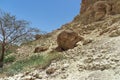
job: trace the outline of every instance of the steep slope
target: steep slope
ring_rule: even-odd
[[[74,21],[78,21],[76,22],[80,21],[85,24],[86,24],[100,20],[102,20],[109,15],[113,15],[120,14],[120,1],[118,0],[82,0],[80,14],[79,15],[75,17]]]
[[[120,25],[120,15],[113,15],[115,16],[110,16],[110,17],[105,19],[104,21],[100,21],[89,24],[82,27],[83,32],[80,32],[81,35],[82,33],[85,39],[83,42],[79,42],[77,47],[74,48],[67,51],[62,52],[67,58],[63,60],[56,62],[57,61],[53,61],[49,67],[45,70],[41,70],[37,69],[31,72],[29,72],[21,73],[12,77],[7,78],[7,80],[17,79],[18,80],[58,80],[80,80],[119,80],[120,78],[120,53],[119,55],[120,49],[120,36],[119,36],[120,34],[114,35],[112,37],[109,35],[112,35],[115,31],[119,31]],[[55,72],[52,74],[46,74],[46,70],[53,68],[55,69]],[[93,41],[89,43],[86,43],[84,46],[83,43],[88,40],[90,39]],[[73,30],[77,30],[81,30],[81,26],[75,29],[73,26]],[[81,25],[79,24],[75,25],[77,26]],[[85,31],[87,33],[84,33],[84,29]],[[107,32],[106,30],[107,28]],[[6,79],[5,77],[4,79]],[[3,80],[2,78],[1,80]]]
[[[85,9],[81,12],[77,19],[79,20],[74,20],[71,22],[62,26],[61,28],[50,33],[51,36],[48,38],[34,42],[30,45],[29,46],[27,45],[20,48],[18,54],[19,52],[19,56],[21,56],[21,60],[23,57],[20,55],[23,55],[25,53],[27,54],[24,56],[28,56],[27,53],[32,54],[34,55],[33,51],[36,46],[45,45],[49,46],[49,50],[46,50],[48,51],[41,53],[43,54],[47,53],[53,50],[57,45],[56,40],[57,36],[61,31],[65,30],[70,29],[78,33],[79,35],[84,37],[84,40],[77,43],[77,45],[74,49],[70,49],[66,51],[60,52],[59,53],[64,55],[66,58],[62,60],[58,61],[52,61],[52,62],[49,66],[49,67],[44,70],[38,69],[39,68],[34,68],[34,70],[22,73],[20,73],[11,77],[9,77],[1,78],[0,80],[119,80],[120,78],[120,33],[120,17],[119,10],[116,14],[112,15],[107,15],[104,19],[96,21],[91,21],[89,24],[89,20],[85,25],[81,20],[80,14],[81,15],[83,15],[84,12],[87,12],[85,7]],[[84,0],[82,1],[87,1],[82,3],[93,4],[95,3],[94,1],[96,0]],[[117,0],[112,1],[115,3]],[[107,0],[105,1],[109,1],[111,0]],[[82,8],[84,7],[82,4]],[[84,18],[86,16],[85,14]],[[21,51],[22,49],[23,51],[23,52]],[[42,40],[42,44],[41,43]]]

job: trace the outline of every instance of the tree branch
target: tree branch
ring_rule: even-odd
[[[20,37],[26,35],[28,32],[25,33],[17,36],[15,38],[8,42],[9,44],[13,42]]]
[[[3,38],[3,41],[5,41],[5,33],[1,20],[0,22],[0,26]]]
[[[15,29],[14,27],[13,31],[12,31],[7,35],[5,39],[9,39],[7,38],[12,35],[16,30],[16,29],[19,29],[20,27],[20,26]]]

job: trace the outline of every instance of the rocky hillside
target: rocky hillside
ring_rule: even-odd
[[[49,52],[53,52],[51,51],[56,50],[56,47],[59,47],[63,50],[57,53],[64,55],[66,59],[58,60],[60,61],[53,60],[50,65],[46,68],[44,70],[39,68],[35,68],[30,71],[25,71],[25,72],[14,75],[15,76],[1,78],[0,80],[120,80],[120,31],[120,27],[119,0],[83,0],[82,3],[80,14],[71,22],[62,26],[61,28],[52,32],[48,38],[44,38],[33,42],[29,45],[25,45],[18,49],[18,55],[15,55],[22,59],[26,57],[26,56],[30,56],[35,54],[34,51],[35,47],[40,46],[47,46],[48,48],[45,52],[39,53],[36,54],[46,54]],[[66,42],[70,40],[70,44],[59,43],[57,39],[59,34],[66,30],[70,30],[78,34],[76,35],[82,37],[82,40],[75,42],[74,48],[71,41],[78,39],[78,37],[76,38],[69,36],[69,32],[68,32],[66,37],[63,36],[63,41],[67,41]],[[93,13],[92,16],[88,9]],[[65,48],[67,47],[65,46],[71,46],[72,44],[72,48],[70,47]],[[96,8],[94,9],[90,9],[91,8]],[[69,39],[69,40],[65,40],[65,39]],[[65,31],[64,34],[66,35]],[[97,9],[98,11],[95,10]]]
[[[76,18],[75,16],[75,21],[82,21],[82,23],[87,24],[95,21],[102,20],[109,15],[115,15],[120,13],[120,6],[119,8],[120,4],[120,1],[118,0],[82,0],[81,8],[80,13]]]

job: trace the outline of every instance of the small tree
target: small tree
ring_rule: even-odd
[[[23,20],[17,20],[15,16],[12,16],[8,13],[6,13],[0,12],[0,42],[1,46],[0,61],[0,68],[2,68],[4,63],[3,64],[4,60],[4,55],[6,50],[6,46],[8,45],[19,44],[23,42],[24,41],[29,41],[33,39],[33,34],[34,36],[35,32],[39,31],[37,29],[28,27],[29,23],[27,21]]]

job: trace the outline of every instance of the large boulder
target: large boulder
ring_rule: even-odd
[[[79,35],[75,32],[71,30],[65,30],[61,32],[57,37],[57,41],[58,47],[56,49],[59,51],[63,51],[74,48],[75,47],[77,42],[83,39],[83,37],[77,36]]]

